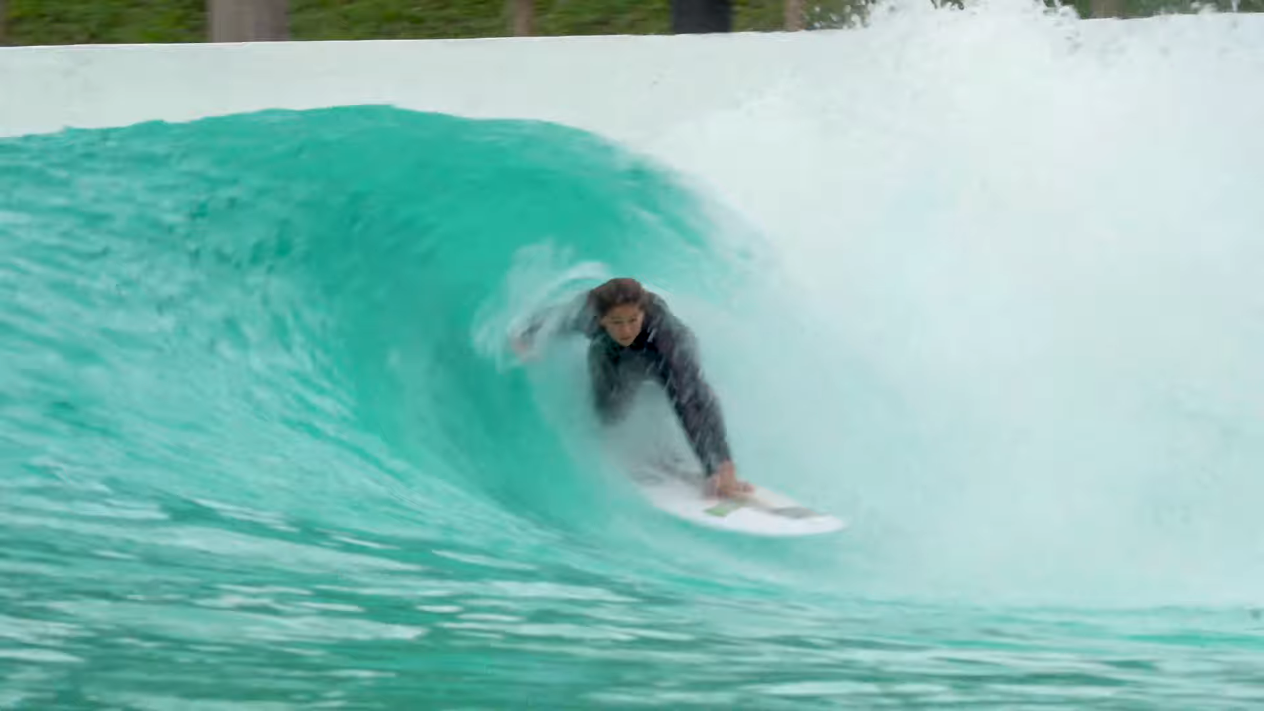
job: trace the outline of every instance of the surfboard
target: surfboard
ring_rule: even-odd
[[[634,465],[630,471],[632,481],[652,506],[676,517],[707,527],[756,536],[783,537],[816,535],[834,532],[847,528],[846,520],[807,507],[783,493],[756,485],[754,491],[739,498],[725,499],[705,495],[704,477],[701,471],[692,471],[675,461],[651,460]]]

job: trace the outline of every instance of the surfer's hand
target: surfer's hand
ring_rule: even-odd
[[[530,338],[522,335],[511,336],[511,346],[521,360],[531,360],[533,356],[532,349],[532,343]]]
[[[753,486],[736,478],[735,467],[732,462],[725,462],[718,467],[707,480],[707,490],[710,495],[722,498],[733,498],[745,494],[753,492]]]

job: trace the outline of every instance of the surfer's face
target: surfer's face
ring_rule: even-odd
[[[601,324],[613,340],[625,347],[631,344],[640,333],[644,318],[644,312],[640,307],[634,304],[625,304],[613,308],[602,317]]]

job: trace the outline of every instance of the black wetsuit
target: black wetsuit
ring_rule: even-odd
[[[613,423],[623,416],[638,385],[648,379],[657,382],[665,389],[691,445],[708,476],[731,457],[724,422],[717,398],[703,376],[693,333],[674,316],[660,297],[649,293],[641,331],[633,342],[625,347],[614,341],[600,324],[597,316],[585,306],[569,322],[570,329],[582,332],[591,339],[588,360],[595,407],[604,424]]]

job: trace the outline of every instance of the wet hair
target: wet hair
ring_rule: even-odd
[[[611,310],[617,307],[629,304],[644,308],[648,300],[648,295],[645,289],[637,280],[629,278],[615,278],[589,291],[588,302],[599,318],[604,316]]]

